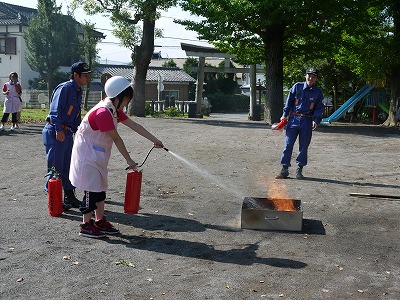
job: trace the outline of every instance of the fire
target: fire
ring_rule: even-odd
[[[268,180],[265,181],[265,185],[267,189],[267,192],[268,200],[272,202],[276,210],[281,211],[296,211],[295,203],[289,196],[287,192],[287,188],[283,181],[278,181],[280,182]]]

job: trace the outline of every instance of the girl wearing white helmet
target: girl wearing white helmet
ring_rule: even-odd
[[[108,187],[108,171],[107,167],[110,158],[112,145],[115,144],[119,151],[125,159],[130,168],[135,168],[137,164],[132,159],[129,154],[122,139],[118,133],[116,124],[121,123],[154,143],[155,148],[164,148],[163,143],[150,133],[142,126],[132,120],[123,112],[123,108],[128,105],[133,96],[134,91],[129,81],[121,76],[113,76],[106,82],[105,87],[106,98],[100,102],[88,112],[82,121],[76,133],[72,153],[70,172],[70,179],[72,184],[77,188],[84,191],[84,196],[81,204],[80,209],[83,214],[83,221],[80,227],[80,236],[92,237],[95,238],[104,237],[108,234],[119,234],[118,230],[106,220],[104,213],[104,208],[106,196],[106,191]],[[95,213],[95,220],[92,219],[93,210]]]

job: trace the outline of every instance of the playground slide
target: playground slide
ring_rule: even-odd
[[[334,122],[338,120],[352,107],[359,101],[364,97],[374,88],[374,84],[370,85],[367,84],[358,91],[348,100],[342,105],[330,116],[322,120],[323,123],[330,123]]]

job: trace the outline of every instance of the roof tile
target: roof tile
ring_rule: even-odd
[[[195,82],[196,80],[181,69],[174,67],[167,68],[163,67],[149,67],[147,72],[146,81],[158,81],[158,76],[161,75],[163,76],[163,82]],[[129,80],[133,80],[134,76],[134,70],[132,66],[118,65],[101,65],[97,67],[99,74],[108,73],[113,76],[118,75],[125,77]]]

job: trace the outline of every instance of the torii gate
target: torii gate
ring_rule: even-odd
[[[204,73],[208,72],[229,73],[250,73],[250,106],[248,118],[250,120],[255,120],[254,111],[254,106],[256,103],[256,65],[250,65],[250,68],[230,68],[230,59],[234,58],[234,56],[211,47],[205,47],[191,44],[181,43],[181,49],[185,51],[187,56],[195,57],[199,57],[199,62],[198,67],[190,67],[189,71],[197,71],[196,91],[195,100],[197,105],[196,112],[196,118],[202,118],[201,109],[204,79]],[[225,58],[225,65],[223,68],[211,67],[205,67],[205,58],[210,57]]]

